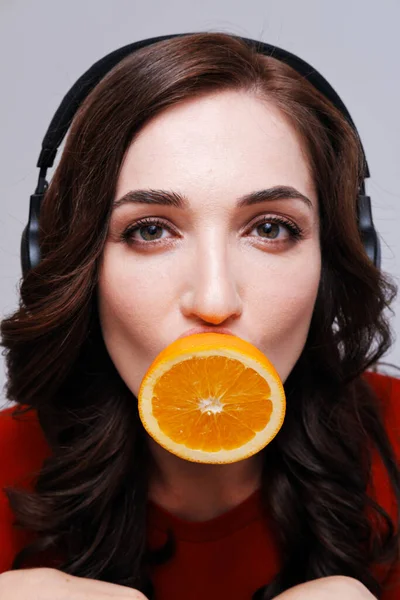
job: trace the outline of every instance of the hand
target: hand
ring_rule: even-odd
[[[274,600],[337,600],[338,598],[342,600],[376,600],[376,597],[360,582],[353,578],[345,576],[331,576],[324,577],[301,584],[291,588],[275,597]]]
[[[127,587],[97,580],[78,577],[66,574],[58,570],[50,568],[33,568],[5,572],[0,575],[0,600],[24,600],[31,598],[37,600],[112,600],[148,600],[141,592]]]

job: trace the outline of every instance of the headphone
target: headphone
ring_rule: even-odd
[[[190,35],[190,33],[182,33],[149,38],[122,47],[110,53],[92,65],[76,82],[65,95],[51,121],[43,140],[37,166],[40,170],[36,190],[30,197],[29,219],[21,237],[21,264],[23,276],[40,263],[39,233],[39,219],[41,203],[48,184],[46,180],[47,169],[52,167],[58,148],[62,142],[77,110],[85,98],[103,77],[118,63],[130,53],[163,40]],[[242,40],[262,54],[271,55],[292,67],[336,106],[354,130],[360,143],[363,156],[364,168],[363,181],[358,192],[357,205],[357,217],[360,234],[366,253],[375,266],[380,270],[381,264],[381,253],[380,242],[372,220],[371,199],[365,193],[365,181],[370,175],[363,147],[357,130],[346,107],[334,89],[318,71],[309,64],[292,53],[272,45],[251,39],[238,36],[232,36]]]

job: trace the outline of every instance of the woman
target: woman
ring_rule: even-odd
[[[400,393],[400,380],[371,372],[393,341],[385,313],[396,295],[396,285],[367,258],[358,230],[355,203],[364,168],[359,140],[343,116],[307,81],[278,60],[255,53],[245,43],[227,34],[203,33],[160,42],[127,57],[95,87],[75,117],[60,162],[47,191],[41,213],[41,263],[23,278],[20,309],[1,324],[8,369],[7,396],[29,411],[15,421],[9,411],[2,412],[3,452],[19,454],[4,469],[3,523],[7,541],[0,565],[0,591],[14,600],[35,588],[38,597],[62,598],[70,588],[79,597],[154,597],[158,600],[210,598],[296,599],[329,597],[394,599],[400,595],[398,510],[400,487],[394,401]],[[137,412],[137,396],[142,377],[159,351],[195,326],[224,327],[260,348],[275,366],[285,386],[287,412],[281,431],[263,451],[248,459],[230,465],[205,465],[186,462],[160,448],[144,431]],[[10,527],[15,514],[21,530]],[[255,192],[250,203],[242,199]]]

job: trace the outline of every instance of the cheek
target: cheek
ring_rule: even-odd
[[[273,289],[265,292],[263,296],[265,309],[263,312],[262,319],[264,324],[263,331],[267,331],[275,337],[278,337],[283,334],[288,330],[295,329],[303,323],[305,325],[312,313],[318,289],[319,281],[319,276],[312,279],[302,279],[300,283],[293,279],[276,282]]]
[[[260,342],[260,347],[275,366],[283,382],[285,381],[300,356],[306,341],[318,292],[321,265],[319,261],[314,259],[306,268],[286,271],[282,276],[276,275],[270,286],[264,286],[258,297],[263,309],[258,311],[259,319],[259,325],[262,336]]]
[[[98,299],[99,313],[103,331],[103,335],[108,338],[120,335],[128,336],[129,332],[135,331],[146,325],[145,321],[154,295],[151,284],[146,285],[146,281],[141,278],[136,276],[130,270],[130,277],[123,273],[120,276],[116,271],[108,270],[106,275],[105,273],[99,278],[98,291]]]
[[[120,354],[124,351],[144,352],[159,352],[159,340],[156,334],[161,332],[166,309],[164,301],[168,296],[168,289],[171,284],[167,269],[155,265],[153,261],[148,261],[145,266],[138,260],[129,260],[114,248],[110,247],[104,253],[98,281],[98,300],[99,314],[104,341],[110,353],[114,357],[115,353]]]

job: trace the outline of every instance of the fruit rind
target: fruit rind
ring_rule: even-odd
[[[255,454],[269,444],[279,431],[284,420],[286,408],[285,392],[278,374],[272,364],[263,353],[249,343],[235,336],[228,336],[221,334],[197,334],[177,340],[158,355],[149,368],[141,384],[138,396],[138,405],[140,417],[145,430],[158,444],[174,454],[188,461],[212,464],[226,464],[246,459]],[[280,399],[274,403],[270,421],[264,429],[256,434],[250,441],[236,449],[230,450],[220,450],[214,452],[192,449],[183,444],[175,442],[164,434],[160,428],[152,412],[152,400],[154,386],[161,376],[169,370],[176,364],[192,357],[211,357],[216,355],[236,359],[248,367],[254,369],[259,375],[267,380],[271,390],[271,397]]]

